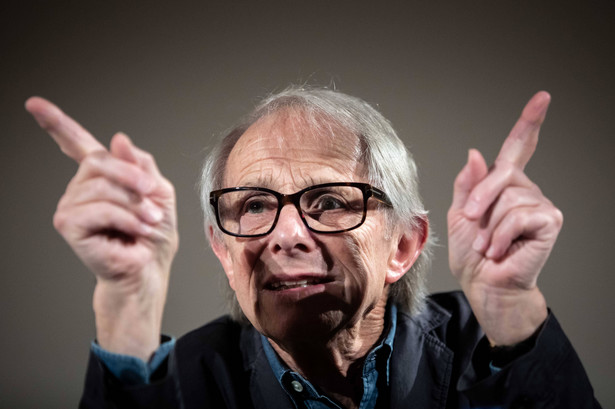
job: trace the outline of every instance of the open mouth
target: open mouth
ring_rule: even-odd
[[[320,284],[325,284],[332,281],[332,279],[323,277],[322,278],[318,278],[314,278],[288,281],[277,281],[268,283],[265,287],[269,290],[276,291],[280,291],[298,288],[305,288],[309,286]]]

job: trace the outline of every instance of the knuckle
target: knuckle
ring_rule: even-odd
[[[170,238],[170,249],[172,253],[176,253],[179,247],[179,235],[178,235],[176,230],[174,230]]]
[[[117,219],[118,217],[115,212],[113,206],[105,203],[99,206],[98,215],[99,213],[99,219],[108,223],[115,222],[119,221]]]
[[[117,183],[127,188],[138,191],[138,187],[142,184],[146,185],[150,185],[151,183],[150,177],[142,172],[138,169],[134,168],[128,168],[120,175],[116,175]]]
[[[103,162],[106,158],[106,152],[99,151],[95,151],[90,153],[84,157],[81,163],[81,167],[88,169],[97,169],[101,167]]]
[[[175,196],[176,192],[175,193],[175,188],[173,184],[167,180],[165,180],[165,184],[167,188],[169,193],[173,196]]]
[[[74,186],[72,189],[70,185],[69,186],[58,202],[54,216],[55,218],[59,214],[70,213],[70,210],[73,206],[75,202],[74,192],[75,190]]]
[[[530,181],[530,183],[529,188],[538,195],[542,197],[544,197],[544,195],[540,187],[535,183]]]
[[[527,220],[527,214],[526,212],[518,211],[514,211],[509,214],[509,215],[507,219],[506,227],[510,229],[515,228],[513,227],[517,225],[524,224]]]
[[[150,152],[146,151],[142,151],[142,159],[150,164],[155,164],[155,159],[153,155]]]
[[[57,231],[61,233],[65,230],[66,222],[67,220],[66,213],[63,212],[59,210],[57,211],[56,211],[53,217],[53,225],[56,230]]]
[[[96,168],[99,161],[97,157],[94,156],[96,155],[91,154],[86,156],[85,156],[81,162],[80,167],[80,171],[86,170],[93,169],[91,168]]]
[[[475,202],[479,204],[483,202],[488,196],[488,192],[485,191],[485,187],[484,185],[480,185],[475,188],[474,188],[469,197],[469,201],[471,202]]]
[[[104,195],[107,191],[109,188],[109,184],[107,180],[103,178],[97,178],[93,180],[92,179],[90,188],[93,193],[96,197],[100,197]]]
[[[541,208],[540,214],[543,219],[545,224],[550,225],[554,225],[559,229],[563,225],[564,217],[562,211],[558,208],[554,206],[551,202],[547,202]]]
[[[500,195],[500,202],[501,202],[510,207],[513,207],[520,203],[521,198],[519,192],[515,191],[515,189],[504,189],[504,190]]]
[[[67,193],[65,193],[60,199],[58,202],[56,209],[56,213],[60,212],[63,209],[69,206],[69,205],[71,201],[70,195]]]
[[[561,227],[563,225],[564,219],[563,212],[559,209],[555,207],[553,207],[553,220],[557,227]]]
[[[509,181],[513,179],[517,172],[520,172],[517,167],[513,164],[507,161],[501,160],[496,160],[493,171],[501,174],[501,180]]]
[[[163,177],[161,180],[161,184],[162,188],[166,191],[169,196],[175,197],[175,193],[176,194],[174,185],[167,179]]]
[[[506,163],[506,164],[503,168],[503,172],[505,179],[506,180],[510,180],[514,178],[518,173],[522,173],[517,167],[510,163]]]
[[[463,188],[465,186],[466,182],[466,178],[463,172],[457,175],[454,181],[454,188],[459,189]]]

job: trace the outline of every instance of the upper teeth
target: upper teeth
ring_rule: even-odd
[[[275,282],[271,283],[271,288],[276,289],[283,287],[305,287],[309,285],[314,284],[319,282],[319,280],[313,279],[311,280],[287,281],[285,281]]]

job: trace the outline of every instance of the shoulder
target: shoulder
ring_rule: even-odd
[[[177,340],[176,350],[179,358],[186,357],[193,357],[198,355],[211,357],[216,356],[225,360],[230,360],[236,362],[242,359],[250,361],[253,356],[262,348],[258,332],[254,328],[251,324],[247,323],[238,322],[234,320],[229,316],[225,315],[214,320],[196,329],[189,332]]]
[[[451,291],[449,292],[443,292],[431,294],[427,300],[427,310],[442,310],[447,312],[454,320],[465,321],[470,320],[473,314],[465,294],[461,291]]]
[[[232,320],[227,314],[187,333],[178,339],[177,344],[179,348],[186,349],[191,349],[196,347],[201,348],[204,346],[210,347],[215,349],[227,347],[238,343],[242,332],[248,329],[247,326]]]
[[[178,339],[171,360],[184,396],[199,402],[195,407],[251,407],[249,389],[251,364],[262,347],[258,333],[251,325],[237,322],[233,320],[228,316],[223,316],[188,333]]]
[[[426,299],[423,307],[419,313],[411,314],[403,309],[398,307],[399,315],[404,319],[410,320],[425,330],[429,330],[449,322],[458,323],[462,325],[473,318],[473,314],[467,299],[462,291],[451,291],[431,294]]]

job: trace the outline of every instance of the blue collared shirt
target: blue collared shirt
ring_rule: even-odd
[[[363,395],[358,409],[375,409],[380,395],[382,402],[387,391],[381,389],[389,387],[389,364],[392,353],[397,321],[397,308],[391,304],[387,310],[388,331],[382,341],[369,352],[364,361],[362,377],[363,385]],[[297,408],[320,409],[341,409],[339,405],[326,396],[320,393],[317,388],[301,375],[287,367],[274,350],[267,338],[261,334],[261,341],[267,358],[277,380],[293,402]]]
[[[387,307],[387,315],[388,331],[382,341],[369,352],[365,359],[362,378],[363,382],[363,394],[359,409],[375,409],[379,397],[383,391],[378,389],[381,385],[388,388],[390,359],[392,353],[397,321],[397,307],[392,304]],[[166,339],[147,363],[136,357],[112,353],[105,350],[93,342],[91,347],[93,352],[107,367],[114,376],[127,384],[145,384],[149,383],[151,375],[166,358],[175,345],[175,339]],[[310,382],[297,373],[289,369],[278,357],[266,337],[261,335],[262,344],[269,363],[276,377],[297,407],[305,407],[309,409],[340,409],[339,405],[320,393]]]
[[[387,318],[385,322],[385,335],[381,342],[373,348],[365,359],[362,378],[363,384],[363,394],[360,404],[361,409],[387,407],[390,396],[390,363],[393,347],[393,342],[398,324],[396,308],[391,304],[387,310]],[[162,344],[159,348],[147,362],[135,357],[111,353],[103,349],[94,342],[92,344],[92,351],[110,371],[117,378],[126,384],[146,384],[150,382],[150,377],[164,361],[168,355],[174,348],[175,340],[163,336]],[[340,408],[337,404],[321,394],[313,385],[296,373],[287,368],[279,358],[267,340],[260,338],[265,353],[265,357],[279,383],[295,404],[312,409],[323,409]],[[491,364],[491,373],[496,373],[499,369]]]
[[[91,348],[92,352],[102,361],[110,372],[119,380],[129,385],[149,384],[151,376],[165,360],[175,345],[175,338],[164,337],[161,344],[152,356],[147,362],[139,358],[132,356],[110,352],[102,348],[94,341],[92,341]]]

